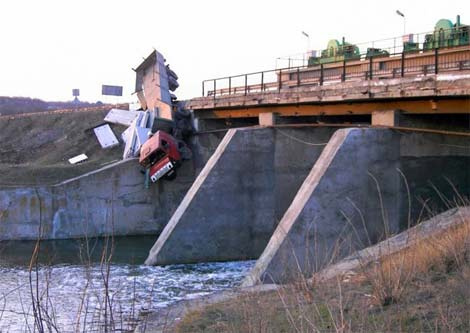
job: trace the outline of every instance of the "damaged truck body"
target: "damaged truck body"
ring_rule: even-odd
[[[142,110],[149,113],[152,120],[150,127],[147,132],[147,136],[134,151],[140,154],[139,164],[146,169],[145,174],[153,183],[162,178],[167,179],[173,179],[176,175],[176,168],[181,164],[182,158],[180,151],[188,152],[188,148],[183,140],[192,130],[190,115],[184,108],[184,103],[178,102],[176,97],[173,93],[178,87],[178,77],[174,71],[169,68],[162,54],[155,50],[134,70],[136,74],[136,93]],[[187,158],[188,153],[182,154]]]
[[[181,164],[181,155],[178,150],[178,146],[175,139],[167,133],[162,131],[157,131],[157,133],[144,143],[140,150],[140,155],[139,162],[144,168],[149,169],[149,175],[152,182],[155,182],[161,178],[172,179],[176,176],[176,168]]]

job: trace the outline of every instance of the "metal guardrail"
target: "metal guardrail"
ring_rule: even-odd
[[[284,88],[289,88],[310,85],[323,85],[356,80],[369,80],[375,78],[394,78],[419,75],[436,74],[442,72],[470,70],[470,45],[451,48],[438,48],[428,51],[403,52],[391,54],[387,56],[382,55],[367,57],[363,53],[360,59],[310,66],[290,67],[243,74],[207,80],[202,81],[202,96],[220,97],[224,95],[257,93],[271,91],[279,91]]]

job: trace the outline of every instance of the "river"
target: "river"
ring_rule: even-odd
[[[13,332],[34,332],[38,325],[42,325],[46,331],[59,332],[80,332],[103,331],[105,326],[118,330],[125,331],[134,327],[141,312],[151,311],[168,305],[178,300],[189,299],[232,288],[239,284],[250,268],[254,265],[254,261],[194,264],[190,265],[172,265],[160,267],[141,266],[155,240],[154,236],[146,237],[120,237],[113,240],[107,239],[45,241],[40,244],[38,265],[32,265],[30,273],[29,265],[35,242],[28,241],[0,242],[0,333]],[[43,319],[39,324],[35,317]]]

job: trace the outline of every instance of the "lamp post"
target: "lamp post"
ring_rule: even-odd
[[[308,53],[310,48],[310,40],[309,33],[308,35],[305,31],[301,31],[302,35],[306,37],[307,39],[307,48],[306,53]],[[305,54],[304,52],[303,59],[303,66],[305,66]]]
[[[396,9],[396,14],[402,17],[403,17],[403,35],[407,34],[406,33],[406,20],[405,16],[401,11],[397,10]]]

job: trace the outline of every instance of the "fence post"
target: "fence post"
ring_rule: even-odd
[[[324,77],[324,71],[323,64],[321,64],[320,67],[320,86],[323,85]]]
[[[264,92],[264,72],[261,72],[261,92]]]
[[[216,79],[214,79],[213,84],[213,90],[214,88],[213,95],[214,100],[216,97]]]
[[[372,55],[369,59],[369,79],[372,79],[373,77],[373,57]]]
[[[205,84],[205,81],[202,81],[202,97],[205,97],[205,92],[204,88]]]
[[[343,64],[343,68],[342,77],[341,80],[342,78],[342,82],[345,82],[346,78],[346,62],[344,59]]]
[[[279,70],[278,85],[278,92],[280,92],[282,83],[281,81],[282,73],[282,69]]]
[[[435,55],[434,53],[435,57],[435,74],[438,74],[438,48],[435,48]]]
[[[229,96],[231,93],[231,77],[229,77]]]
[[[245,97],[247,94],[247,74],[245,74]]]
[[[401,77],[404,77],[404,73],[405,59],[405,53],[403,49],[402,53],[401,62]]]
[[[297,69],[297,86],[300,86],[300,71],[298,66]]]

